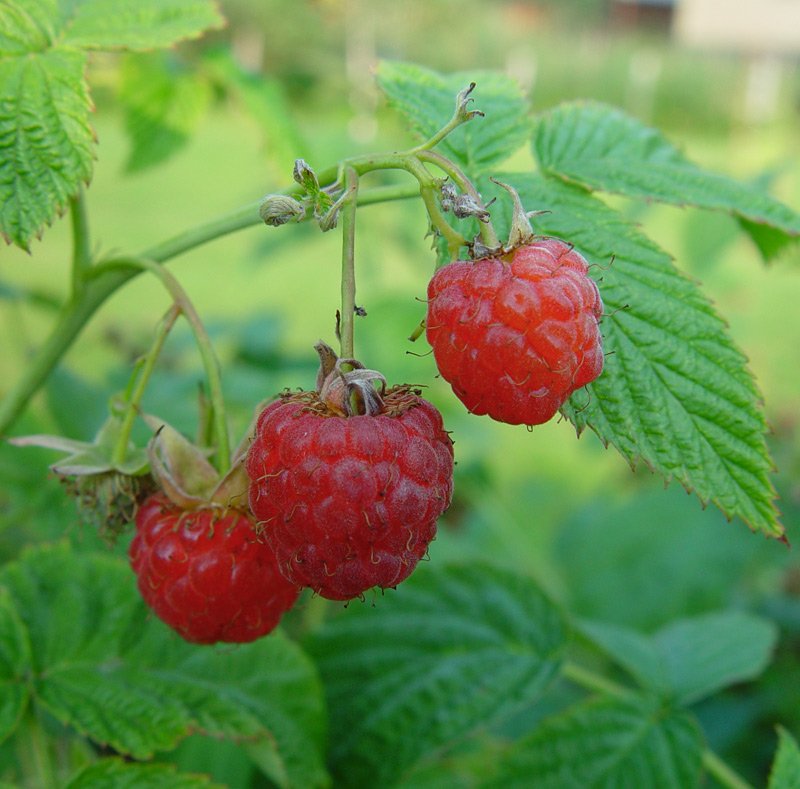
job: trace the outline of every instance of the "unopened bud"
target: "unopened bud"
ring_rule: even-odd
[[[276,227],[284,224],[292,220],[300,221],[305,214],[305,209],[299,201],[290,196],[275,194],[264,197],[259,206],[259,216],[267,225]]]
[[[454,201],[457,196],[457,189],[452,183],[446,182],[441,185],[440,190],[441,198],[440,202],[441,208],[444,212],[448,212],[453,209]]]
[[[459,218],[475,217],[480,221],[485,223],[490,220],[490,213],[471,196],[466,194],[455,196],[452,209],[455,216]]]
[[[302,159],[297,159],[294,164],[293,173],[294,180],[303,187],[308,194],[315,195],[319,190],[319,184],[314,170]]]

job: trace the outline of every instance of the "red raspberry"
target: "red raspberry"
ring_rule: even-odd
[[[432,347],[439,372],[471,413],[485,415],[504,423],[535,425],[549,421],[573,392],[599,377],[604,361],[598,322],[604,307],[596,285],[587,273],[587,261],[564,242],[551,238],[539,238],[502,257],[452,262],[437,271],[428,286],[427,338]]]
[[[250,505],[269,544],[274,548],[281,571],[291,582],[308,587],[332,601],[356,598],[372,587],[394,587],[409,576],[435,536],[437,518],[448,508],[452,496],[453,446],[436,408],[405,386],[386,391],[379,413],[347,416],[336,415],[313,391],[285,395],[265,408],[260,416],[245,466],[252,481],[249,492]]]
[[[184,511],[159,494],[151,497],[139,508],[136,519],[137,532],[129,547],[129,558],[138,580],[138,588],[145,601],[161,619],[188,641],[201,644],[210,644],[220,641],[235,643],[250,642],[272,631],[283,615],[296,601],[299,589],[280,575],[274,554],[270,548],[257,540],[252,521],[243,514],[229,509],[223,516],[210,509]]]

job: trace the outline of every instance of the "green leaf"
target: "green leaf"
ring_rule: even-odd
[[[566,630],[561,615],[531,580],[480,564],[419,570],[399,590],[379,599],[374,606],[354,605],[323,627],[309,645],[319,664],[328,697],[332,731],[337,732],[329,757],[342,787],[392,787],[419,761],[437,749],[499,720],[539,697],[558,671],[565,650]]]
[[[15,731],[27,706],[29,697],[29,687],[25,677],[31,666],[31,650],[27,632],[14,604],[6,590],[0,588],[0,743]]]
[[[662,657],[669,682],[674,691],[676,703],[689,705],[730,685],[754,679],[764,671],[769,663],[778,638],[777,627],[767,619],[741,612],[733,611],[699,616],[674,622],[657,633],[654,638],[655,645]]]
[[[800,789],[800,749],[796,741],[786,729],[778,726],[779,742],[779,747],[771,770],[768,789]]]
[[[88,115],[91,105],[84,75],[86,56],[77,49],[59,48],[8,56],[0,55],[0,149],[4,150],[0,162],[0,228],[6,240],[28,250],[28,241],[67,207],[69,198],[77,193],[80,184],[88,181],[92,171],[94,135],[88,123]]]
[[[256,740],[269,750],[285,774],[284,787],[318,787],[328,782],[322,762],[326,734],[322,689],[312,664],[299,648],[278,632],[251,644],[224,651],[186,644],[148,612],[135,590],[135,579],[124,561],[115,558],[72,553],[65,545],[29,549],[20,560],[0,570],[0,583],[8,588],[30,633],[34,679],[34,700],[62,722],[94,741],[139,759],[151,758],[155,751],[169,749],[189,733],[200,732],[219,738]]]
[[[592,263],[604,267],[593,269],[606,307],[601,326],[607,365],[599,379],[572,397],[562,410],[580,434],[588,425],[606,445],[613,444],[634,467],[640,459],[670,482],[675,477],[689,490],[695,491],[704,505],[711,500],[729,517],[737,516],[769,536],[783,538],[770,475],[774,468],[764,438],[767,428],[760,396],[743,354],[729,336],[725,325],[696,283],[679,272],[668,255],[619,214],[581,188],[531,174],[507,173],[497,177],[516,186],[527,210],[546,208],[551,212],[531,219],[538,232],[567,239]],[[492,209],[497,226],[508,225],[508,204]],[[486,179],[483,195],[503,197],[500,189]]]
[[[198,126],[211,101],[211,86],[205,77],[183,66],[174,59],[155,53],[131,55],[124,61],[120,97],[125,110],[127,130],[132,140],[132,149],[125,164],[129,172],[138,171],[162,162],[183,147]]]
[[[732,684],[753,679],[760,675],[768,665],[777,640],[777,628],[770,620],[740,612],[732,611],[702,615],[675,621],[651,637],[620,626],[594,622],[580,623],[580,630],[605,651],[614,661],[627,670],[644,687],[655,691],[678,705],[690,705]]]
[[[688,789],[698,786],[701,774],[702,736],[695,719],[687,714],[662,708],[652,700],[632,696],[627,698],[599,698],[580,703],[561,714],[545,720],[534,732],[521,740],[512,748],[499,774],[487,787],[553,789],[576,787],[583,789]]]
[[[30,240],[64,210],[68,202],[92,176],[94,135],[88,121],[91,102],[85,77],[86,59],[85,48],[142,49],[170,45],[222,23],[215,4],[205,0],[19,0],[0,0],[0,151],[0,231],[6,240],[28,250]]]
[[[146,50],[158,47],[166,47],[185,39],[199,37],[206,29],[222,27],[224,23],[216,4],[210,0],[60,0],[62,18],[61,37],[63,43],[90,49],[123,49]]]
[[[498,72],[482,71],[457,73],[445,76],[431,70],[411,64],[388,61],[380,61],[377,74],[378,84],[390,102],[405,118],[422,141],[429,139],[447,123],[454,113],[456,95],[472,82],[476,83],[473,108],[484,112],[486,117],[476,117],[457,128],[437,146],[437,150],[461,166],[471,176],[484,172],[502,162],[521,147],[529,137],[531,128],[527,104],[518,86],[512,78]]]
[[[544,171],[585,187],[623,194],[632,197],[658,200],[678,205],[691,205],[728,212],[740,219],[745,230],[750,233],[766,260],[772,257],[790,242],[800,237],[800,215],[757,188],[743,184],[724,176],[707,172],[686,159],[663,135],[616,108],[593,102],[569,102],[561,105],[541,115],[533,140],[534,151]]]
[[[205,776],[178,773],[173,766],[160,764],[141,764],[125,762],[119,759],[104,759],[86,767],[70,780],[65,789],[224,789],[223,784],[213,783]]]

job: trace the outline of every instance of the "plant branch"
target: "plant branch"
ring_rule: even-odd
[[[341,312],[340,345],[342,358],[354,358],[354,337],[355,295],[356,289],[354,263],[355,223],[358,189],[358,176],[353,168],[347,167],[344,173],[345,199],[341,211],[343,242],[342,251],[341,294]]]
[[[120,257],[98,263],[92,270],[93,276],[101,276],[108,271],[133,268],[150,272],[156,275],[166,287],[190,325],[194,335],[206,374],[214,416],[214,421],[217,444],[215,456],[217,470],[224,475],[230,467],[230,442],[228,432],[221,378],[220,366],[204,326],[194,307],[177,279],[159,263],[148,259],[132,257]]]
[[[73,241],[73,249],[71,279],[72,297],[77,297],[83,287],[87,272],[91,264],[90,236],[89,225],[86,207],[84,191],[82,187],[77,195],[70,199],[70,213]]]
[[[567,662],[561,671],[564,678],[591,691],[620,698],[630,695],[633,691],[620,684],[573,663]],[[728,789],[754,789],[751,785],[742,778],[707,746],[702,753],[702,761],[707,772],[713,776],[717,782]]]

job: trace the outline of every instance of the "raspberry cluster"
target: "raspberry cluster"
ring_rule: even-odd
[[[429,283],[426,333],[440,373],[470,412],[510,424],[538,425],[550,420],[573,392],[596,379],[602,372],[604,359],[598,321],[604,307],[597,287],[587,272],[587,261],[570,246],[555,238],[537,238],[504,256],[453,262],[439,269]]]

